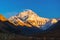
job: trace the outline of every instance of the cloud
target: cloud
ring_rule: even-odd
[[[5,13],[5,14],[7,18],[8,18],[12,16],[14,16],[18,14],[18,12],[9,12]]]

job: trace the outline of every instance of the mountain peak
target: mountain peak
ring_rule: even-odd
[[[10,21],[14,23],[14,24],[18,24],[18,25],[31,27],[34,26],[35,27],[39,27],[46,24],[46,22],[47,22],[51,19],[40,17],[34,12],[31,10],[26,10],[20,13],[16,16],[13,16],[8,19]]]
[[[54,19],[50,19],[42,17],[40,17],[36,14],[38,13],[36,13],[31,10],[26,10],[24,11],[19,13],[18,15],[10,17],[8,20],[14,24],[17,25],[30,27],[38,27],[38,28],[44,25],[48,22],[49,24],[49,20],[51,24],[53,24],[57,22],[59,20]]]

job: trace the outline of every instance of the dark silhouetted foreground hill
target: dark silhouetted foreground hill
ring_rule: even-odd
[[[36,29],[36,30],[32,28],[34,31],[31,32],[35,33],[33,32],[37,31],[40,33],[37,33],[34,35],[29,36],[25,35],[26,33],[24,35],[20,35],[25,32],[24,31],[29,32],[26,30],[29,30],[29,28],[27,28],[24,30],[23,31],[22,33],[22,29],[23,29],[25,28],[19,29],[19,27],[14,26],[14,25],[7,21],[4,22],[0,21],[0,39],[3,40],[33,40],[34,39],[38,40],[42,39],[40,40],[44,39],[42,40],[47,39],[51,39],[52,37],[53,40],[56,39],[60,39],[60,21],[59,21],[55,24],[51,26],[52,27],[48,29],[42,32],[42,33],[38,31],[40,29]],[[30,27],[30,29],[31,29],[31,28]],[[18,35],[18,33],[19,33],[19,34]]]

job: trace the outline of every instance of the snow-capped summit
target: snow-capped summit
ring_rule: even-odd
[[[34,12],[31,10],[25,10],[27,11],[20,12],[17,16],[13,16],[8,19],[9,21],[16,25],[24,26],[31,27],[37,27],[38,28],[43,26],[50,21],[50,19],[46,18],[40,17]],[[52,24],[56,23],[58,21],[55,19],[51,19],[51,25]]]

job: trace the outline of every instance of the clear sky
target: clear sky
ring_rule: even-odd
[[[60,0],[0,0],[0,14],[4,15],[6,18],[7,18],[14,15],[18,14],[18,12],[20,12],[25,9],[30,9],[37,13],[39,16],[50,18],[59,18],[60,16]]]

